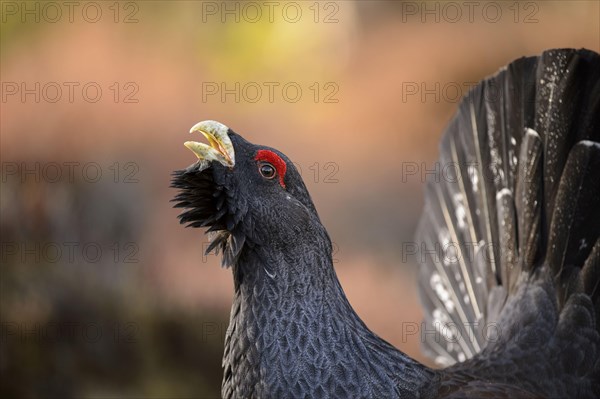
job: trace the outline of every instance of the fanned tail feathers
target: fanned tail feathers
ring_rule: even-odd
[[[441,365],[449,365],[472,358],[487,346],[484,330],[491,323],[498,322],[506,304],[532,275],[548,273],[555,285],[557,309],[563,319],[569,311],[563,312],[569,299],[581,294],[583,307],[589,301],[595,315],[595,332],[600,331],[600,58],[590,50],[548,50],[540,56],[519,59],[473,89],[465,99],[445,132],[440,148],[440,162],[450,174],[427,185],[425,209],[419,226],[418,241],[423,249],[420,267],[420,293],[425,308],[427,329],[441,334],[425,334],[424,350]],[[519,323],[519,314],[509,317],[512,323]]]

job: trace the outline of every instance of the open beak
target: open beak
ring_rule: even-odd
[[[197,156],[199,160],[208,163],[212,161],[218,161],[224,166],[232,168],[235,164],[235,157],[233,145],[227,133],[229,128],[219,122],[209,120],[196,123],[190,130],[190,134],[198,131],[204,135],[208,141],[209,145],[203,143],[192,141],[185,142],[184,145],[192,151]]]

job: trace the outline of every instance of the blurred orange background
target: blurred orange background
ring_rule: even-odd
[[[419,335],[407,335],[402,323],[420,323],[422,317],[416,290],[417,258],[405,250],[412,239],[423,201],[423,173],[435,168],[438,141],[459,100],[472,85],[514,59],[560,46],[600,50],[600,3],[592,1],[500,2],[402,2],[398,1],[294,2],[211,2],[187,1],[89,2],[1,2],[1,102],[0,116],[2,175],[0,200],[2,245],[0,360],[1,397],[218,397],[221,377],[220,358],[232,295],[231,275],[213,254],[205,258],[206,240],[201,231],[181,228],[169,201],[175,193],[169,186],[171,172],[191,164],[196,159],[184,146],[190,126],[203,119],[218,119],[249,140],[281,149],[297,164],[335,246],[335,267],[350,301],[370,328],[411,356],[432,365],[419,351]],[[416,165],[419,173],[406,175],[407,165]]]

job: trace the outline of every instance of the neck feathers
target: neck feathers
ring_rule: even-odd
[[[431,377],[431,372],[375,335],[364,325],[347,300],[332,266],[330,240],[316,240],[322,247],[287,249],[278,253],[271,250],[262,252],[258,247],[242,256],[234,269],[236,289],[226,341],[223,363],[224,375],[222,394],[224,398],[248,397],[412,397]]]

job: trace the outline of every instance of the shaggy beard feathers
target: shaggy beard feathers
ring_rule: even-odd
[[[201,228],[208,227],[206,232],[209,242],[205,254],[222,252],[221,267],[231,267],[236,263],[246,242],[246,237],[238,227],[239,217],[229,211],[227,196],[223,187],[215,184],[212,175],[212,169],[203,169],[201,163],[197,163],[187,169],[174,172],[171,187],[180,190],[171,202],[175,203],[174,208],[184,208],[183,212],[178,216],[180,223],[193,228]]]

